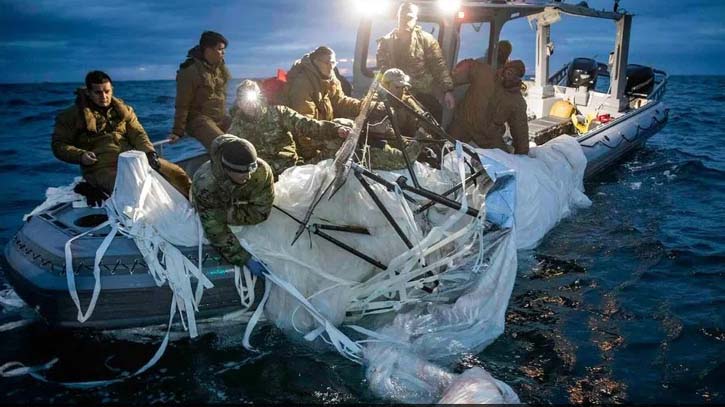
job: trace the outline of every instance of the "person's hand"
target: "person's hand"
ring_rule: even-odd
[[[444,98],[444,102],[447,108],[450,110],[454,109],[455,105],[455,98],[452,92],[453,91],[449,91],[445,93]]]
[[[147,159],[150,167],[158,172],[160,168],[160,163],[158,154],[154,151],[151,151],[146,153]]]
[[[253,258],[250,258],[245,265],[253,275],[260,277],[264,277],[264,274],[268,272],[267,268],[265,264]]]
[[[97,158],[95,154],[91,151],[86,151],[88,152],[83,153],[81,157],[81,164],[85,166],[90,166],[96,163],[97,162]]]
[[[339,126],[337,130],[337,132],[338,136],[342,138],[346,138],[350,133],[352,130],[351,128],[344,126]]]
[[[176,143],[181,137],[181,136],[171,133],[170,135],[169,133],[168,140],[171,145],[172,144]]]

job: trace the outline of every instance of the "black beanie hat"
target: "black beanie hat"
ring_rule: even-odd
[[[237,140],[226,143],[221,148],[221,156],[222,166],[234,172],[251,172],[255,170],[257,166],[257,155],[255,147],[248,141],[239,137]]]
[[[228,46],[228,42],[226,38],[222,34],[212,31],[206,31],[202,33],[199,41],[199,45],[202,49],[210,47],[216,47],[220,43],[224,43],[225,47]]]

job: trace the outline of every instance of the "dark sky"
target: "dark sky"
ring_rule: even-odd
[[[221,32],[230,40],[226,61],[234,77],[257,77],[273,75],[277,67],[288,69],[292,62],[318,45],[325,44],[336,49],[342,71],[350,70],[358,18],[353,0],[178,0],[174,1],[116,0],[0,0],[0,82],[80,81],[87,70],[104,69],[116,80],[172,79],[187,50],[197,42],[200,32],[210,29]],[[635,14],[629,62],[653,65],[674,74],[725,74],[725,0],[621,0],[621,6]],[[608,21],[594,22],[575,17],[566,17],[551,28],[556,47],[553,63],[555,67],[576,56],[595,56],[604,61],[613,44],[614,24]],[[502,34],[514,44],[513,57],[523,59],[531,71],[533,67],[533,33],[524,18],[507,26]],[[589,0],[589,6],[611,9],[612,0]],[[361,0],[372,8],[376,0]]]

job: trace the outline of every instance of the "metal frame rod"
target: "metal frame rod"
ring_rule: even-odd
[[[367,255],[350,246],[326,233],[320,230],[319,225],[313,224],[311,227],[311,232],[330,242],[331,243],[371,264],[383,270],[387,270],[387,266]]]
[[[371,235],[367,228],[359,226],[344,225],[344,226],[337,225],[323,224],[313,224],[313,226],[324,230],[339,231],[358,234]]]
[[[387,209],[377,195],[372,189],[369,183],[363,178],[363,174],[359,171],[355,171],[355,175],[366,191],[371,197],[376,205],[381,211],[390,224],[409,249],[413,247],[413,245],[400,227]]]
[[[399,142],[401,151],[409,174],[412,180],[414,185],[418,188],[420,188],[420,185],[412,167],[410,159],[406,151],[405,147],[405,143],[399,128],[397,120],[392,109],[390,105],[390,99],[391,93],[389,93],[388,96],[384,102],[384,106],[387,113],[393,129],[394,134]]]
[[[414,210],[414,214],[418,214],[423,212],[436,204],[437,203],[431,200],[425,204]],[[446,197],[460,189],[464,183],[460,183],[455,186],[447,190],[439,195]],[[482,169],[473,174],[467,178],[466,177],[465,183],[469,183],[477,177],[483,174],[486,171]]]
[[[352,168],[359,180],[363,175],[385,186],[391,190],[396,184],[405,191],[411,192],[427,199],[451,208],[459,210],[463,207],[460,203],[444,197],[439,194],[423,189],[417,188],[407,185],[407,179],[402,176],[397,179],[396,183],[393,183],[385,179],[357,164],[353,163]],[[469,207],[466,213],[473,217],[478,217],[479,211]]]
[[[312,233],[324,239],[357,257],[383,270],[387,270],[387,266],[362,252],[340,241],[328,234],[320,230],[322,226],[331,226],[329,225],[324,225],[313,224],[313,225],[304,227]],[[276,205],[272,206],[301,225],[304,225],[303,221],[299,219],[290,213]]]

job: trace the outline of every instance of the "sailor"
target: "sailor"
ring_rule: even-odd
[[[159,157],[132,108],[121,100],[113,96],[113,87],[111,77],[102,71],[90,71],[85,78],[85,88],[79,88],[76,92],[77,97],[74,105],[64,110],[57,116],[52,137],[52,151],[57,158],[66,162],[80,165],[85,183],[79,184],[76,191],[88,197],[91,204],[97,204],[113,192],[117,170],[118,155],[124,151],[137,150],[146,153],[149,165],[163,176],[187,198],[191,182],[187,174],[178,166]]]
[[[275,196],[272,168],[262,159],[258,158],[254,146],[246,140],[229,134],[216,137],[210,148],[210,160],[203,164],[193,176],[192,202],[198,213],[207,239],[229,263],[240,267],[246,265],[254,272],[261,267],[242,246],[228,227],[233,226],[253,225],[263,222],[269,217]]]
[[[512,151],[503,139],[508,124],[513,143],[513,153],[518,154],[527,154],[529,148],[527,106],[521,91],[525,65],[521,60],[508,61],[501,69],[494,72],[488,64],[466,59],[459,64],[454,72],[454,78],[462,83],[471,83],[463,100],[456,111],[450,130],[451,136],[464,142],[472,142],[481,148],[498,148],[505,151]]]
[[[296,139],[303,146],[300,150],[307,153],[304,157],[313,161],[318,156],[318,152],[327,148],[335,150],[341,145],[341,141],[349,134],[350,128],[328,121],[320,121],[306,117],[285,106],[268,106],[257,83],[250,80],[243,80],[237,88],[235,102],[230,110],[232,121],[229,133],[242,137],[258,147],[257,154],[271,166],[275,179],[289,167],[302,164],[303,160],[298,154]]]
[[[371,169],[388,170],[402,169],[406,167],[405,159],[401,150],[400,140],[395,137],[389,117],[386,120],[369,128],[371,134],[379,134],[379,136],[372,136],[373,140],[370,144],[370,165]],[[405,140],[405,151],[411,163],[416,160],[421,151],[421,146],[416,139],[430,137],[424,130],[419,128],[418,119],[411,113],[404,108],[391,103],[395,120],[401,135]],[[410,78],[401,69],[391,68],[384,73],[380,84],[399,100],[421,114],[425,114],[425,109],[409,94],[410,84]]]
[[[361,101],[345,95],[340,82],[335,75],[334,70],[337,64],[335,52],[330,48],[325,46],[320,46],[312,52],[305,55],[294,63],[287,75],[287,83],[284,91],[287,97],[287,105],[299,113],[314,119],[330,121],[341,118],[353,119],[360,113]]]
[[[449,109],[453,109],[455,105],[455,99],[452,92],[453,84],[448,67],[443,57],[441,49],[436,39],[417,25],[418,13],[418,6],[409,2],[403,2],[398,9],[398,26],[385,36],[379,39],[376,57],[377,61],[377,67],[383,72],[391,68],[399,68],[412,77],[412,93],[440,123],[442,115],[442,108],[435,94],[443,91],[445,105]]]
[[[181,137],[188,134],[200,141],[204,146],[208,150],[214,138],[226,132],[230,124],[230,119],[226,114],[226,87],[231,76],[225,65],[224,56],[228,42],[226,38],[220,34],[212,31],[205,31],[201,37],[198,45],[189,50],[186,61],[181,64],[176,77],[177,87],[173,128],[169,137],[170,142],[175,142]]]

